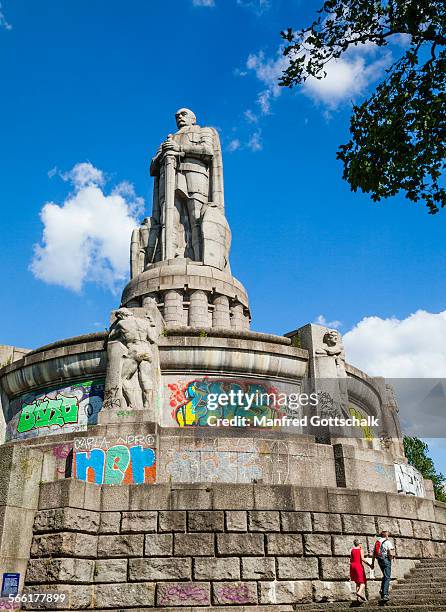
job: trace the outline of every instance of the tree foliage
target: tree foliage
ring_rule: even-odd
[[[327,64],[359,45],[386,46],[398,36],[402,55],[396,59],[370,98],[359,105],[354,105],[350,126],[351,137],[348,143],[340,146],[337,156],[344,164],[343,178],[347,180],[354,191],[360,190],[370,194],[374,202],[394,195],[402,190],[411,202],[425,201],[431,215],[446,205],[446,193],[444,177],[446,150],[446,0],[327,0],[318,12],[319,16],[311,25],[299,31],[288,30],[280,33],[287,42],[284,53],[289,59],[289,64],[280,81],[280,85],[291,87],[303,83],[308,77],[325,78]]]
[[[433,461],[428,454],[428,446],[425,442],[415,437],[404,436],[404,446],[405,454],[410,464],[420,471],[424,478],[432,480],[436,499],[446,503],[446,492],[445,487],[446,479],[442,474],[437,472]]]

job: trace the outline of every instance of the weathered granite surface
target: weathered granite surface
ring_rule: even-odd
[[[143,608],[207,607],[213,610],[228,604],[234,608],[290,605],[314,601],[350,600],[349,555],[353,539],[358,536],[368,555],[372,553],[376,532],[386,527],[392,530],[398,560],[394,565],[394,579],[401,578],[413,568],[417,559],[440,557],[446,555],[446,505],[426,500],[362,491],[344,492],[338,489],[282,486],[242,485],[175,486],[161,485],[121,488],[119,496],[110,496],[110,488],[67,480],[41,485],[39,507],[35,515],[30,559],[26,576],[25,593],[53,591],[67,593],[68,603],[62,609]],[[371,580],[368,591],[376,597],[380,582]],[[26,609],[40,609],[27,603]]]

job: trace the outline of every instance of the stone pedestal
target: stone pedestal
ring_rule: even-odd
[[[249,330],[250,316],[248,297],[243,285],[227,271],[223,271],[188,259],[174,259],[153,264],[146,270],[130,281],[124,289],[122,297],[122,306],[133,307],[137,305],[144,306],[145,301],[150,298],[155,300],[167,326],[216,327],[230,327],[236,330]]]

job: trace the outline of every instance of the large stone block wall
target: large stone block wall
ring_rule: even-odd
[[[393,578],[401,578],[413,567],[418,559],[446,556],[446,505],[400,495],[324,488],[256,485],[186,485],[96,486],[68,479],[40,485],[39,510],[35,514],[30,560],[27,568],[25,593],[63,593],[68,596],[64,604],[45,604],[45,609],[132,609],[150,608],[163,610],[241,608],[288,610],[297,602],[348,600],[350,596],[348,555],[354,538],[358,536],[370,555],[377,531],[385,527],[390,529],[395,539],[397,558],[394,564]],[[368,586],[372,597],[378,589],[377,582],[370,581]],[[42,609],[42,605],[27,604],[25,609]]]

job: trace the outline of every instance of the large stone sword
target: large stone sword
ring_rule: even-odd
[[[165,170],[165,215],[162,233],[162,240],[164,256],[163,259],[174,259],[175,255],[174,232],[175,232],[174,223],[175,190],[176,162],[176,156],[174,151],[167,151],[164,158]],[[173,137],[169,134],[168,140]]]

